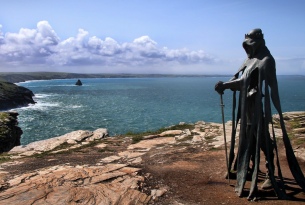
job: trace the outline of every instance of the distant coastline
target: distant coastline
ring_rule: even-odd
[[[180,74],[182,75],[174,74],[124,74],[126,73],[119,74],[88,74],[74,73],[52,72],[15,72],[17,73],[12,72],[8,73],[9,72],[0,72],[0,81],[15,83],[25,82],[26,81],[41,80],[64,79],[72,79],[95,78],[163,78],[188,77],[229,77],[233,75],[190,75]]]
[[[177,74],[129,74],[125,73],[117,74],[107,74],[103,73],[93,74],[71,73],[59,72],[0,72],[0,81],[13,83],[17,83],[29,81],[47,80],[60,79],[73,79],[96,78],[165,78],[188,77],[230,77],[234,75],[199,75]],[[294,76],[305,77],[305,76],[301,75],[279,75],[282,76]]]

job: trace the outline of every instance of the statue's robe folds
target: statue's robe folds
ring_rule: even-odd
[[[248,198],[253,200],[256,196],[261,146],[266,146],[265,151],[267,162],[273,161],[268,153],[273,152],[268,145],[270,144],[269,124],[272,123],[272,131],[271,135],[273,139],[276,155],[276,162],[278,169],[279,180],[277,181],[274,176],[274,168],[269,162],[267,167],[272,184],[279,199],[288,199],[284,186],[280,167],[276,142],[272,121],[271,107],[270,98],[280,117],[280,122],[288,163],[292,174],[299,185],[305,192],[305,181],[304,176],[295,156],[289,139],[286,130],[283,119],[278,90],[275,66],[275,62],[267,47],[263,46],[258,55],[253,58],[247,58],[232,80],[239,79],[240,87],[239,97],[237,109],[237,114],[235,117],[236,101],[236,91],[233,92],[233,97],[232,136],[229,159],[229,169],[230,171],[234,160],[234,151],[236,128],[240,119],[240,131],[238,151],[236,156],[237,182],[235,190],[241,197],[246,180],[251,156],[255,158],[251,187]],[[247,95],[249,95],[249,87],[256,85],[256,93],[251,106],[255,109],[251,124],[251,129],[247,131],[247,112],[249,101],[247,103]],[[267,143],[260,144],[263,139]],[[241,77],[239,78],[240,73]]]

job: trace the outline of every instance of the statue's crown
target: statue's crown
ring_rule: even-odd
[[[248,34],[245,34],[245,38],[258,39],[263,39],[263,34],[261,29],[255,29],[251,30]]]
[[[258,39],[263,39],[263,34],[261,33],[257,33],[255,34],[245,34],[245,38]]]

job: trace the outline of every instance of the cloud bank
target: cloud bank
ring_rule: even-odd
[[[165,47],[161,48],[157,46],[157,43],[148,36],[144,36],[137,38],[132,42],[119,43],[112,38],[108,37],[103,40],[95,36],[90,37],[88,31],[79,28],[78,35],[61,41],[60,39],[47,21],[39,21],[36,29],[21,28],[19,33],[11,33],[7,32],[5,34],[1,31],[2,27],[0,24],[0,64],[4,64],[13,66],[28,65],[68,66],[85,66],[89,65],[113,67],[118,66],[132,66],[173,65],[191,65],[204,63],[208,65],[217,61],[214,57],[207,54],[201,50],[197,51],[191,51],[187,48],[175,49],[170,49]]]

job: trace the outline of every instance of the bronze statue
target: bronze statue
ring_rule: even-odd
[[[272,119],[270,98],[280,117],[280,123],[283,134],[283,139],[286,151],[287,160],[291,171],[296,181],[304,191],[305,189],[305,179],[294,154],[290,141],[287,134],[283,119],[278,90],[276,74],[275,61],[267,47],[261,29],[253,29],[246,35],[242,45],[248,56],[238,71],[230,81],[226,82],[219,81],[215,86],[215,90],[221,95],[225,89],[231,89],[233,93],[232,135],[228,166],[228,170],[231,170],[234,159],[234,150],[236,130],[239,120],[240,126],[239,145],[235,165],[237,173],[236,179],[237,181],[235,190],[241,197],[246,180],[251,159],[253,163],[252,172],[252,181],[248,199],[251,200],[255,199],[257,195],[257,185],[260,157],[260,148],[264,152],[266,159],[267,173],[266,180],[263,185],[263,188],[273,187],[279,199],[288,199],[283,182],[283,179],[280,167]],[[275,179],[274,172],[275,168],[274,163],[274,150],[276,154],[276,162],[278,169],[279,183]],[[235,115],[236,103],[236,91],[239,91],[239,97],[237,111],[237,115]],[[270,122],[272,125],[272,140],[268,129]]]

